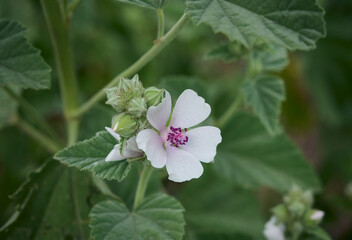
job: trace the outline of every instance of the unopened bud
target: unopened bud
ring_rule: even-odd
[[[296,201],[298,202],[294,202],[289,205],[288,206],[288,210],[290,211],[291,215],[296,216],[294,217],[299,217],[303,216],[304,213],[306,209],[305,208],[304,204],[300,202]]]
[[[281,204],[272,209],[273,214],[278,221],[280,222],[284,222],[288,221],[289,217],[288,211],[287,210],[284,204]]]
[[[153,87],[149,87],[151,88],[147,88],[144,93],[144,97],[148,106],[148,107],[153,106],[155,106],[159,104],[162,100],[163,99],[165,90],[164,89],[160,89]]]
[[[147,108],[145,101],[145,99],[141,97],[136,97],[132,99],[131,99],[129,103],[128,102],[128,107],[127,111],[135,116],[139,118],[140,117],[146,112]]]
[[[138,75],[135,75],[131,80],[129,79],[121,78],[117,86],[106,90],[108,101],[105,103],[111,105],[114,109],[120,112],[126,111],[128,107],[128,103],[134,98],[138,97],[142,97],[144,90],[143,86],[139,79]]]
[[[133,118],[133,116],[127,113],[121,113],[116,115],[115,115],[112,120],[112,128],[115,132],[124,137],[129,137],[133,135],[137,130],[138,129],[138,125],[137,121]]]
[[[315,226],[319,224],[322,220],[325,214],[323,211],[319,210],[318,210],[312,209],[314,210],[309,210],[305,216],[304,221],[307,226]]]

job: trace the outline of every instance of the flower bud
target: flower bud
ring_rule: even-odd
[[[120,112],[126,111],[128,107],[128,103],[134,98],[138,97],[142,97],[144,90],[143,86],[139,79],[138,75],[135,75],[131,80],[123,78],[121,78],[117,86],[106,90],[108,101],[105,103],[111,105],[114,109]]]
[[[162,100],[163,99],[165,90],[164,89],[160,89],[153,87],[149,87],[151,88],[147,88],[144,93],[144,97],[148,106],[148,107],[153,106],[155,106],[159,104]]]
[[[112,120],[112,128],[115,132],[124,137],[129,137],[133,135],[137,130],[138,129],[138,125],[137,121],[133,118],[133,116],[127,113],[121,113],[116,115],[115,115]]]
[[[302,217],[306,209],[305,208],[304,204],[301,204],[303,203],[296,201],[298,202],[294,202],[289,205],[288,206],[288,210],[290,211],[291,215],[295,216],[296,217]]]
[[[277,220],[277,221],[282,222],[287,222],[289,219],[289,214],[284,204],[281,204],[272,209],[273,214]]]
[[[308,226],[315,226],[319,224],[322,220],[325,214],[324,212],[320,210],[312,209],[307,212],[304,219],[304,223]]]
[[[132,99],[131,99],[129,103],[128,102],[128,107],[127,111],[135,116],[139,118],[140,117],[147,111],[147,107],[145,101],[145,99],[141,97],[136,97]]]

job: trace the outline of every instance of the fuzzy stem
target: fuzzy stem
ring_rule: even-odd
[[[164,14],[163,9],[159,9],[157,10],[158,20],[158,30],[157,39],[159,39],[163,37],[165,33],[165,27]]]
[[[46,22],[49,30],[52,43],[54,48],[54,52],[57,70],[58,71],[61,94],[63,102],[64,114],[66,118],[67,128],[68,144],[70,145],[76,141],[78,133],[78,129],[79,123],[78,119],[70,119],[69,116],[74,112],[75,112],[78,106],[78,102],[76,80],[75,76],[70,44],[68,31],[69,25],[66,16],[66,7],[61,0],[41,0],[41,4],[44,12]]]
[[[43,131],[45,131],[53,140],[57,142],[61,142],[61,140],[54,130],[53,129],[30,103],[24,98],[18,94],[10,88],[5,86],[4,89],[10,97],[19,103],[19,104],[22,108],[32,119],[34,121],[38,124],[38,127],[41,127]]]
[[[237,96],[235,99],[228,109],[225,112],[219,119],[216,125],[220,128],[224,127],[226,124],[231,118],[241,104],[242,102],[242,97],[240,93],[239,92]]]
[[[170,43],[189,21],[187,14],[185,13],[166,35],[159,39],[153,47],[151,48],[133,64],[117,76],[108,84],[99,91],[87,101],[74,113],[70,116],[73,118],[79,117],[90,109],[99,101],[104,98],[105,94],[105,89],[110,88],[117,84],[121,77],[129,77],[137,72],[153,59]]]
[[[136,192],[133,209],[135,210],[140,204],[142,201],[144,197],[148,183],[150,177],[153,169],[151,165],[147,163],[145,163],[144,168],[139,180]]]
[[[61,146],[58,144],[54,142],[49,138],[47,137],[32,126],[26,122],[20,119],[17,119],[17,126],[24,131],[24,132],[37,141],[47,150],[51,153],[55,153],[61,149]]]

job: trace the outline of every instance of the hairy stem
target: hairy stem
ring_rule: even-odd
[[[8,94],[11,98],[18,102],[19,104],[22,108],[32,119],[32,120],[36,122],[38,126],[39,127],[49,135],[53,140],[57,142],[61,142],[61,140],[54,130],[53,129],[47,122],[38,112],[29,102],[10,88],[5,86],[4,89]]]
[[[17,126],[22,130],[28,135],[32,138],[40,143],[45,149],[54,154],[62,148],[59,144],[53,141],[49,138],[40,132],[35,128],[26,122],[20,119],[17,119]]]
[[[157,10],[158,20],[158,30],[157,39],[159,39],[163,37],[165,33],[165,27],[164,14],[163,9],[159,9]]]
[[[129,77],[137,72],[158,55],[176,36],[181,30],[189,21],[188,17],[185,13],[166,35],[162,37],[156,42],[152,48],[151,48],[133,64],[121,73],[116,76],[112,81],[99,91],[87,101],[74,113],[70,116],[73,118],[79,117],[93,107],[96,103],[104,98],[105,94],[104,89],[109,88],[117,84],[121,77]]]
[[[76,80],[74,70],[74,66],[71,51],[71,47],[69,42],[68,27],[69,27],[66,16],[66,7],[61,0],[41,0],[41,4],[44,11],[45,18],[50,34],[51,40],[53,45],[57,71],[58,71],[61,94],[63,102],[64,114],[66,118],[67,128],[68,144],[70,145],[76,141],[78,133],[78,129],[79,123],[78,119],[68,118],[72,113],[76,111],[78,104]]]
[[[224,127],[226,124],[231,118],[237,110],[238,108],[241,104],[243,99],[240,93],[238,93],[238,94],[234,101],[233,102],[225,112],[219,119],[216,125],[220,128]]]
[[[148,183],[150,177],[153,169],[152,170],[152,166],[150,164],[146,163],[144,166],[144,168],[139,180],[136,192],[133,209],[135,210],[138,207],[142,201],[144,197]]]

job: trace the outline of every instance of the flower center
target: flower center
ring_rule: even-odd
[[[176,147],[176,148],[180,146],[181,145],[185,145],[188,141],[188,136],[185,136],[186,131],[187,133],[187,128],[183,129],[183,130],[180,128],[175,128],[171,126],[170,125],[170,130],[172,130],[168,133],[167,140],[169,143],[170,141],[170,146]]]

